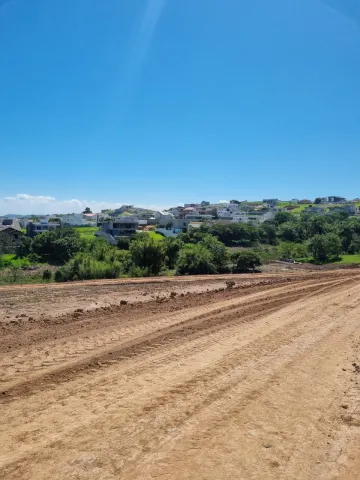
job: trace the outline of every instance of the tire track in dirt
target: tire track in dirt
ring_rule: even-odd
[[[191,335],[196,328],[196,334],[206,335],[208,330],[216,327],[224,329],[228,322],[233,323],[234,316],[240,318],[251,311],[251,315],[246,321],[254,320],[265,311],[276,310],[304,295],[314,295],[314,287],[317,294],[336,285],[349,283],[345,280],[335,280],[298,287],[294,285],[292,293],[284,298],[284,287],[273,288],[270,297],[262,292],[253,294],[244,298],[226,300],[217,304],[193,308],[177,313],[154,319],[149,318],[133,324],[103,330],[99,329],[76,338],[71,338],[43,346],[37,346],[30,351],[13,352],[0,358],[1,380],[1,386],[4,392],[3,399],[18,393],[23,386],[28,391],[32,391],[28,388],[36,379],[43,389],[47,382],[53,382],[54,375],[65,375],[67,380],[71,377],[70,373],[75,374],[88,366],[93,367],[98,363],[105,364],[111,355],[111,362],[131,356],[141,355],[145,350],[152,348],[153,341],[161,342],[173,340],[186,334]]]
[[[111,327],[95,329],[90,351],[83,350],[69,362],[70,372],[63,371],[61,361],[53,373],[52,382],[46,377],[53,366],[44,365],[44,373],[27,384],[19,384],[2,404],[3,423],[0,427],[0,467],[4,479],[82,479],[90,480],[124,478],[130,479],[227,480],[238,478],[263,480],[312,478],[317,479],[348,478],[348,451],[359,429],[354,422],[346,423],[341,403],[348,403],[348,412],[353,415],[359,402],[359,388],[349,388],[352,373],[348,371],[360,340],[359,316],[360,312],[359,276],[348,275],[291,284],[238,298],[234,297],[211,304],[153,318],[139,317],[131,346],[113,336],[110,348],[102,343],[106,336],[121,332],[122,324]],[[77,346],[78,338],[68,344],[68,355]]]

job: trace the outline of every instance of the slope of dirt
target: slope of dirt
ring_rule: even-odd
[[[241,276],[234,277],[235,288],[226,289],[226,277],[131,283],[101,283],[46,287],[41,289],[11,288],[1,292],[0,307],[7,301],[15,302],[15,309],[27,309],[17,299],[26,297],[35,312],[33,318],[3,319],[0,346],[1,421],[0,426],[0,472],[3,479],[130,479],[228,480],[239,479],[360,479],[360,394],[359,390],[360,304],[360,275],[350,270],[302,274]],[[98,296],[107,304],[84,309],[75,300]],[[61,312],[51,315],[43,309],[52,297]],[[132,297],[131,304],[118,304],[125,294]],[[65,309],[67,295],[72,307]]]

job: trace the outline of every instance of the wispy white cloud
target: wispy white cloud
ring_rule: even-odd
[[[119,207],[124,204],[129,204],[129,202],[106,202],[94,200],[83,200],[79,199],[59,200],[52,196],[32,195],[22,193],[11,196],[0,198],[0,215],[13,214],[21,214],[25,215],[35,213],[39,214],[70,213],[78,213],[84,210],[88,205],[92,210],[94,212],[99,212],[104,209]],[[166,206],[152,205],[138,205],[136,206],[157,210],[163,210]]]
[[[126,75],[128,76],[129,88],[133,88],[139,81],[144,64],[152,43],[157,26],[159,22],[167,0],[148,0],[146,8],[144,11],[140,25],[134,36],[134,40],[130,48],[130,49]]]
[[[219,200],[218,204],[219,203],[230,203],[230,201],[228,200]]]
[[[47,196],[36,196],[25,194],[18,194],[13,197],[5,197],[4,201],[9,202],[21,202],[25,203],[25,202],[33,204],[33,203],[38,204],[47,204],[56,200],[55,197]]]

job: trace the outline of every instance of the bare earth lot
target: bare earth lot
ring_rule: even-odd
[[[0,287],[0,479],[148,480],[331,479],[360,479],[360,272],[355,270],[299,271],[271,274],[104,281],[57,285]],[[235,281],[235,288],[225,289],[228,279]]]

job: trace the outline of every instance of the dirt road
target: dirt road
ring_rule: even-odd
[[[150,480],[321,479],[360,479],[360,275],[350,270],[292,275],[235,277],[236,287],[224,290],[226,279],[186,279],[187,286],[181,282],[154,288],[154,284],[139,283],[127,294],[132,303],[119,305],[120,292],[109,295],[116,303],[79,309],[71,295],[71,290],[84,302],[84,286],[67,286],[71,309],[62,308],[60,316],[44,315],[45,299],[53,298],[57,306],[60,301],[52,287],[43,290],[5,289],[9,303],[22,296],[42,296],[43,303],[31,303],[33,318],[4,315],[0,343],[0,477],[4,479]],[[103,295],[105,286],[98,285],[91,293],[96,298],[96,288]],[[2,290],[0,307],[7,310]]]

